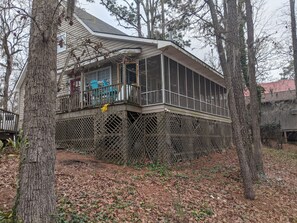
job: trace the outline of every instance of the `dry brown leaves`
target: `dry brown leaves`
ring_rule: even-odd
[[[257,196],[256,201],[249,201],[243,198],[241,180],[235,151],[231,150],[201,158],[191,163],[178,164],[169,169],[161,165],[150,165],[140,168],[114,165],[103,163],[89,156],[85,156],[63,151],[57,152],[56,176],[58,204],[61,216],[65,219],[75,219],[79,222],[234,222],[297,222],[297,146],[287,146],[284,150],[265,149],[264,154],[267,179],[255,185]],[[18,158],[5,156],[0,159],[0,210],[7,210],[12,207],[15,190]]]

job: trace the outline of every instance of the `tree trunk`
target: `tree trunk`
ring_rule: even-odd
[[[19,186],[15,205],[16,217],[22,222],[26,223],[55,222],[56,205],[55,190],[55,177],[54,173],[55,161],[55,111],[56,89],[56,73],[57,45],[56,41],[57,27],[57,15],[54,15],[59,0],[33,0],[32,7],[32,17],[34,20],[31,24],[29,46],[29,54],[26,77],[24,109],[24,135],[28,141],[28,145],[22,145],[20,161]]]
[[[254,161],[256,166],[257,176],[265,175],[261,147],[261,143],[260,126],[259,122],[260,118],[260,113],[258,97],[257,88],[255,63],[256,57],[254,45],[254,30],[253,17],[251,1],[250,0],[246,0],[246,12],[247,30],[248,40],[247,38],[248,46],[248,67],[249,79],[250,101],[250,111],[251,117],[252,131],[254,150]]]
[[[162,34],[162,40],[165,40],[165,13],[164,4],[164,0],[161,0],[161,14],[162,12],[161,16],[161,20]]]
[[[151,25],[151,19],[153,18],[150,18],[150,13],[149,4],[149,0],[146,0],[146,4],[144,9],[146,16],[147,22],[146,20],[147,32],[147,36],[148,38],[152,38]]]
[[[140,0],[136,0],[137,8],[137,25],[138,37],[142,37],[142,32],[141,21],[141,17],[140,4]]]
[[[213,0],[204,0],[208,5],[210,9],[213,24],[215,33],[217,46],[219,57],[225,78],[225,81],[228,92],[228,99],[230,112],[232,123],[232,127],[237,154],[238,155],[241,172],[243,178],[244,192],[246,198],[251,199],[255,199],[255,194],[253,189],[252,178],[246,155],[242,132],[241,130],[242,128],[239,117],[239,112],[236,103],[235,97],[234,84],[232,84],[232,79],[240,75],[240,70],[238,66],[239,48],[237,44],[239,40],[238,39],[238,28],[236,0],[229,0],[227,4],[228,11],[226,43],[227,55],[226,55],[221,32]],[[238,84],[242,84],[240,81]]]
[[[2,105],[4,110],[8,110],[9,93],[9,89],[10,79],[12,73],[13,59],[11,56],[7,55],[7,64],[5,69],[4,86],[3,92]]]
[[[295,0],[290,0],[290,5],[291,23],[292,40],[293,48],[293,52],[294,66],[294,70],[295,76],[294,74],[295,84],[295,89],[297,89],[297,43],[296,29],[296,25],[295,8]],[[296,101],[297,99],[297,90],[296,91]]]

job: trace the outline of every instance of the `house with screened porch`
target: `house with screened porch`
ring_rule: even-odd
[[[58,39],[64,42],[58,46],[57,74],[61,84],[57,97],[56,116],[56,140],[57,148],[63,148],[96,155],[100,159],[117,163],[128,163],[143,162],[149,160],[155,162],[173,162],[193,159],[204,154],[229,147],[231,142],[231,122],[227,105],[226,92],[223,76],[208,65],[184,49],[169,41],[149,39],[129,36],[77,7],[74,14],[73,25],[63,22],[58,35]],[[83,57],[84,51],[80,53],[79,65],[68,56],[73,48],[79,46],[80,42],[97,43],[108,52],[99,56],[91,51],[88,55]],[[23,117],[26,71],[24,70],[17,84],[17,89],[19,93],[19,119],[21,129]],[[77,59],[78,55],[76,50],[76,55],[71,55]]]

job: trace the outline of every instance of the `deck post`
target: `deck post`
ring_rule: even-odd
[[[122,72],[123,76],[123,80],[124,94],[123,93],[124,97],[124,102],[126,103],[128,98],[126,97],[128,97],[127,92],[127,87],[126,72],[126,64],[124,59],[123,64],[123,74]]]
[[[289,142],[287,140],[287,133],[288,132],[284,131],[284,143],[285,143]]]
[[[161,54],[161,72],[162,88],[162,103],[165,104],[165,78],[164,63],[164,54]]]
[[[169,151],[170,145],[170,137],[168,133],[169,131],[167,124],[167,121],[166,112],[161,112],[156,114],[157,122],[157,161],[163,163],[170,163],[170,155],[169,157],[170,149]]]
[[[82,110],[84,107],[84,78],[83,71],[81,71],[81,78],[80,76],[81,82],[80,97],[80,103],[81,101],[80,106]]]
[[[127,165],[128,163],[129,154],[128,151],[129,138],[128,129],[128,116],[127,111],[122,111],[122,129],[122,151],[124,164]]]
[[[192,117],[188,117],[184,118],[184,130],[183,130],[187,135],[187,137],[185,137],[185,141],[183,143],[187,146],[188,158],[189,160],[193,160],[195,155],[194,140],[194,132],[192,128]]]

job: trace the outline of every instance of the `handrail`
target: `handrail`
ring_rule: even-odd
[[[95,89],[85,90],[81,92],[77,92],[73,94],[62,95],[57,97],[57,106],[56,111],[59,113],[68,112],[85,108],[95,107],[99,107],[105,104],[124,103],[130,103],[140,105],[140,87],[135,85],[126,84],[126,89],[123,84],[119,83],[118,84],[114,84],[97,88]],[[125,88],[126,90],[126,95],[125,92]]]
[[[0,112],[3,111],[4,112],[13,114],[18,116],[20,114],[18,114],[14,112],[8,111],[1,108],[0,107]]]
[[[0,109],[0,130],[3,131],[13,132],[17,132],[19,117],[19,115],[13,112],[7,111],[3,109]]]

